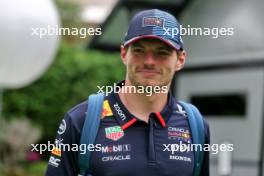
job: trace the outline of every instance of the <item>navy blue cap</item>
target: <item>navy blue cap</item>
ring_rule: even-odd
[[[134,16],[130,22],[129,27],[124,39],[124,46],[126,46],[140,39],[145,38],[155,38],[159,39],[168,45],[176,49],[177,50],[182,50],[183,48],[183,43],[182,38],[180,34],[180,25],[177,20],[174,16],[167,12],[156,9],[153,9],[149,10],[145,10],[138,13]]]

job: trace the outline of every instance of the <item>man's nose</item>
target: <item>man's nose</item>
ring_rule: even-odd
[[[144,64],[149,65],[153,65],[155,62],[155,57],[153,53],[154,52],[148,51],[145,56],[144,60]]]

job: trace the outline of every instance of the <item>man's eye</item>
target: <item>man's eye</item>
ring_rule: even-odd
[[[135,48],[134,47],[133,52],[138,53],[143,53],[145,51],[143,49],[139,48]]]
[[[157,53],[157,55],[166,56],[170,54],[168,51],[157,51],[156,55]]]

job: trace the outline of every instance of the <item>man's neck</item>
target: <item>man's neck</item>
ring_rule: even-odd
[[[152,112],[160,112],[165,107],[167,103],[168,95],[167,93],[154,93],[150,96],[147,96],[147,94],[139,93],[131,93],[123,91],[120,91],[119,96],[122,102],[128,110],[130,112],[138,118],[144,121],[148,122],[149,118],[149,114]],[[124,87],[121,88],[124,89]]]

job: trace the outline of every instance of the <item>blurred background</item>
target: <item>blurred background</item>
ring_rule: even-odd
[[[188,101],[196,105],[208,121],[211,129],[211,143],[219,144],[226,143],[234,144],[234,152],[221,152],[211,155],[211,175],[256,176],[264,176],[263,168],[264,150],[264,106],[263,102],[264,94],[264,36],[263,31],[264,23],[263,0],[225,0],[221,1],[213,0],[87,0],[10,0],[2,0],[0,4],[0,146],[0,176],[26,176],[44,175],[50,153],[40,154],[36,152],[32,152],[30,144],[47,144],[47,141],[54,141],[56,132],[65,112],[78,103],[85,100],[88,95],[98,91],[97,86],[110,85],[125,77],[125,69],[120,60],[119,49],[130,19],[138,11],[144,9],[157,8],[168,11],[177,17],[183,27],[203,28],[233,28],[234,35],[219,35],[216,39],[209,35],[187,35],[183,37],[185,50],[187,51],[187,61],[185,69],[175,75],[171,90],[177,99]],[[32,34],[35,28],[47,28],[47,26],[74,28],[101,28],[102,35],[46,35],[41,38]]]

